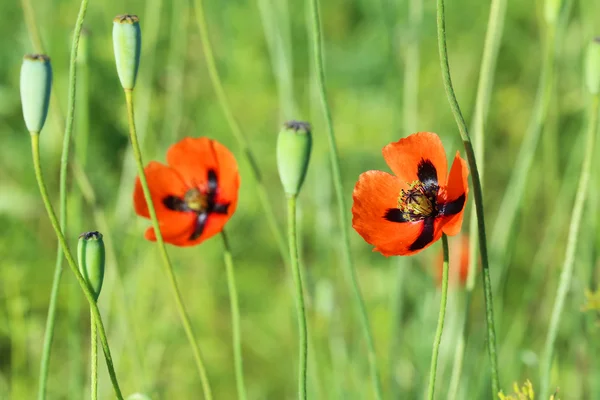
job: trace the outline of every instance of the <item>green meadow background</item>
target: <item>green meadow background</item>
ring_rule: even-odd
[[[99,303],[123,394],[143,392],[155,399],[196,399],[202,397],[191,351],[180,324],[155,244],[142,238],[149,221],[136,217],[131,204],[135,171],[128,141],[124,96],[115,69],[111,34],[114,15],[128,13],[139,15],[144,45],[135,93],[136,119],[145,159],[164,161],[168,146],[186,136],[208,136],[226,144],[238,157],[242,182],[238,210],[227,225],[239,286],[245,378],[250,399],[290,399],[296,396],[297,334],[291,275],[283,261],[259,203],[252,177],[220,108],[208,74],[192,2],[180,0],[90,1],[84,26],[87,31],[79,62],[73,157],[83,164],[96,197],[94,205],[84,199],[72,172],[69,177],[68,240],[73,249],[81,232],[99,229],[112,244]],[[509,0],[485,129],[484,190],[496,323],[501,387],[510,393],[513,381],[540,383],[540,361],[560,273],[583,154],[589,97],[583,83],[583,52],[590,39],[599,32],[600,1],[564,0],[554,39],[549,39],[543,1]],[[338,212],[329,163],[325,123],[316,88],[307,3],[293,0],[204,0],[211,44],[232,110],[256,155],[281,230],[286,226],[285,201],[275,162],[275,139],[282,122],[295,118],[312,123],[314,146],[307,179],[299,198],[300,249],[306,287],[310,337],[309,396],[314,399],[371,399],[372,395],[364,341],[348,281],[343,271]],[[19,93],[19,73],[23,54],[44,51],[52,58],[55,97],[41,138],[43,167],[54,203],[58,208],[58,175],[67,98],[70,39],[80,4],[74,0],[2,0],[0,12],[0,399],[34,399],[57,244],[38,192],[31,161],[30,142],[22,117]],[[388,170],[380,153],[383,146],[419,130],[439,133],[450,159],[458,149],[465,154],[443,89],[436,40],[435,2],[418,0],[330,0],[321,2],[327,86],[339,148],[346,201],[351,204],[352,189],[360,173],[372,169]],[[426,389],[440,296],[437,278],[441,248],[439,243],[410,258],[384,258],[352,230],[351,249],[373,332],[385,399],[422,399]],[[575,268],[558,334],[551,382],[561,399],[600,399],[600,332],[597,314],[583,311],[586,289],[595,289],[600,262],[599,235],[600,164],[596,158],[575,259]],[[193,248],[168,247],[217,400],[236,398],[228,291],[221,242],[217,237]],[[89,310],[69,268],[64,269],[47,393],[50,399],[80,399],[89,397]],[[446,0],[449,60],[457,96],[468,122],[472,120],[490,1]],[[483,295],[480,275],[469,306],[468,339],[457,399],[491,398]],[[447,399],[466,303],[464,286],[452,286],[438,367],[437,399]],[[544,116],[536,120],[535,102],[546,47],[556,48]],[[100,398],[114,398],[104,361],[100,353]],[[519,168],[518,152],[532,157],[532,165]],[[514,220],[501,211],[502,203],[513,202]],[[470,197],[462,234],[469,234]],[[532,128],[541,132],[539,141],[526,140]],[[459,238],[451,237],[451,252],[458,251]]]

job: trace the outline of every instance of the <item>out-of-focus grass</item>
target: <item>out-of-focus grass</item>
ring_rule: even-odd
[[[132,175],[123,180],[122,208],[116,209],[127,142],[124,102],[114,66],[111,33],[113,16],[126,12],[140,15],[144,46],[136,99],[140,130],[145,129],[145,158],[163,161],[168,144],[185,136],[209,135],[238,151],[217,102],[205,68],[198,30],[188,1],[146,1],[91,1],[85,26],[90,32],[89,78],[90,128],[86,170],[110,224],[133,322],[126,323],[114,265],[108,265],[100,306],[104,316],[120,382],[125,392],[146,391],[155,398],[197,398],[200,389],[189,350],[160,267],[155,245],[142,239],[147,222],[135,217],[131,204]],[[304,2],[221,2],[205,0],[211,37],[227,95],[258,157],[277,216],[284,222],[284,201],[275,166],[275,138],[283,117],[312,120],[315,149],[304,189],[299,198],[299,234],[306,279],[311,347],[310,369],[318,362],[319,377],[309,374],[310,394],[321,398],[366,399],[371,395],[358,321],[350,306],[351,295],[340,268],[339,231],[322,122],[314,92]],[[594,19],[600,4],[576,1],[557,56],[556,84],[546,129],[553,130],[558,152],[553,175],[543,168],[541,148],[536,154],[516,227],[504,254],[510,255],[505,289],[496,295],[501,386],[530,378],[538,386],[539,361],[554,296],[583,149],[577,140],[583,127],[586,99],[581,82],[581,52],[594,31]],[[0,32],[0,131],[0,226],[0,398],[23,399],[34,397],[56,244],[37,193],[19,101],[18,76],[23,54],[33,51],[19,2],[2,2]],[[348,202],[357,176],[367,169],[387,169],[380,153],[382,146],[405,135],[402,98],[408,2],[332,1],[322,3],[327,76]],[[239,208],[228,227],[238,277],[246,381],[250,398],[293,399],[295,387],[296,332],[290,279],[264,218],[243,163]],[[402,399],[422,398],[426,382],[439,302],[433,272],[439,245],[404,261],[401,321],[391,321],[398,266],[378,254],[352,232],[352,250],[372,324],[385,391],[394,380]],[[542,2],[509,1],[486,134],[485,198],[488,221],[494,221],[531,114],[542,56],[539,28],[543,23]],[[235,391],[227,285],[219,240],[211,240],[196,248],[169,248],[208,368],[216,399],[235,398]],[[593,375],[600,368],[593,358],[599,328],[581,313],[584,289],[595,284],[590,271],[599,262],[592,222],[582,225],[580,250],[576,258],[575,277],[559,332],[554,371],[565,398],[595,398]],[[488,11],[485,1],[455,0],[447,4],[448,43],[454,82],[467,119],[471,118]],[[439,132],[449,155],[462,148],[444,95],[437,57],[434,4],[425,1],[421,37],[417,129]],[[70,351],[69,303],[83,300],[66,289],[74,280],[66,270],[62,287],[50,371],[49,398],[66,398],[75,369],[87,382],[88,332],[87,308],[83,306],[76,322],[82,336],[80,358]],[[55,89],[61,108],[65,108],[70,33],[76,17],[78,2],[32,0],[44,45],[53,62]],[[479,283],[474,295],[460,397],[473,399],[488,393],[483,300]],[[450,294],[448,318],[441,347],[437,389],[440,399],[448,386],[464,298],[458,289]],[[43,160],[49,188],[57,200],[59,155],[62,133],[52,114],[42,134]],[[87,206],[80,227],[71,227],[70,242],[74,247],[77,233],[97,228]],[[104,365],[100,362],[100,398],[113,396]],[[134,325],[145,365],[140,372],[129,326]],[[390,354],[391,332],[399,336],[397,354]],[[286,82],[284,56],[290,56],[291,82]]]

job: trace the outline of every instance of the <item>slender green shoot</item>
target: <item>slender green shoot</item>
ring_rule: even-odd
[[[307,326],[302,277],[298,256],[296,220],[296,195],[288,195],[287,203],[288,215],[288,239],[289,243],[291,264],[294,283],[299,334],[299,357],[298,380],[298,400],[306,400],[307,396],[307,371],[308,349]]]
[[[97,400],[98,396],[98,375],[97,366],[98,362],[97,355],[97,329],[93,314],[94,313],[90,312],[90,337],[91,355],[90,359],[91,369],[91,400]]]
[[[472,143],[468,133],[467,125],[464,119],[453,88],[451,77],[447,51],[444,0],[437,0],[437,33],[440,61],[445,90],[464,145],[471,174],[478,225],[478,232],[482,266],[482,272],[487,324],[487,341],[490,360],[493,398],[495,398],[500,389],[499,384],[497,360],[496,342],[491,281],[488,259],[486,237],[484,214],[482,188]]]
[[[567,245],[558,288],[556,294],[549,327],[546,339],[541,365],[541,399],[548,398],[550,390],[551,370],[554,352],[554,348],[567,293],[570,287],[574,266],[574,260],[577,247],[578,236],[588,191],[591,170],[594,154],[600,108],[600,96],[596,94],[593,98],[586,140],[586,144],[583,162],[569,229]]]
[[[183,325],[187,338],[192,349],[202,386],[205,399],[212,400],[212,393],[203,359],[201,355],[200,350],[195,338],[189,317],[185,309],[184,305],[171,262],[167,252],[152,199],[149,187],[144,170],[144,166],[135,126],[135,122],[133,102],[133,91],[129,89],[124,90],[128,114],[129,130],[133,153],[138,171],[139,177],[149,212],[153,228],[154,228],[160,253],[163,260],[163,264],[172,290],[178,313]]]
[[[283,260],[287,260],[287,251],[283,234],[279,226],[258,166],[257,160],[252,151],[248,140],[234,116],[224,89],[218,72],[211,42],[210,42],[203,3],[203,0],[194,0],[196,13],[196,18],[202,40],[203,50],[210,78],[214,88],[219,103],[232,133],[242,150],[242,156],[246,161],[250,168],[251,174],[254,180],[254,186],[258,195],[270,228],[276,240],[281,255]]]
[[[243,400],[247,398],[244,380],[242,349],[242,343],[241,336],[239,304],[233,260],[227,236],[224,230],[221,233],[224,250],[224,258],[226,266],[228,286],[230,299],[233,336],[234,361],[235,367],[236,383],[238,395],[238,399]]]
[[[41,167],[39,144],[39,132],[31,132],[31,144],[34,169],[40,192],[45,207],[58,240],[61,245],[69,266],[73,272],[90,306],[93,315],[96,321],[99,334],[108,370],[115,393],[119,400],[123,399],[118,383],[106,334],[99,310],[96,303],[95,298],[81,274],[75,261],[71,253],[51,203],[50,198],[44,180]]]
[[[443,256],[443,269],[441,293],[441,300],[437,327],[433,347],[432,357],[430,371],[428,391],[428,399],[433,400],[434,398],[436,375],[439,351],[443,330],[447,301],[449,274],[449,254],[447,237],[444,233],[442,236]]]
[[[59,198],[60,230],[65,233],[67,218],[67,179],[69,154],[74,117],[76,93],[76,70],[77,54],[80,36],[88,5],[88,0],[82,0],[75,26],[71,49],[69,68],[69,79],[68,108],[64,135],[63,140],[60,171]],[[56,260],[46,325],[40,370],[38,393],[38,399],[42,400],[46,398],[46,394],[50,356],[54,332],[58,294],[63,267],[63,252],[61,246],[58,246]]]

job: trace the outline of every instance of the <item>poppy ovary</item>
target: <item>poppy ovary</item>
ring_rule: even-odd
[[[186,192],[184,196],[184,200],[185,204],[189,209],[198,213],[206,212],[209,206],[208,197],[207,195],[202,193],[198,188],[192,188]]]
[[[405,220],[410,221],[418,221],[437,214],[437,193],[438,189],[436,185],[431,185],[425,186],[421,181],[414,181],[408,190],[402,189],[398,201],[398,208],[401,212]]]

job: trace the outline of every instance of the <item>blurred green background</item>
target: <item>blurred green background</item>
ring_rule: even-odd
[[[155,245],[142,239],[149,222],[133,214],[132,193],[135,174],[128,145],[124,97],[115,70],[111,36],[113,16],[129,12],[140,16],[143,40],[142,60],[135,93],[136,117],[146,162],[165,159],[166,148],[184,136],[209,136],[227,145],[239,158],[242,181],[238,210],[226,227],[233,250],[240,295],[245,375],[251,399],[286,399],[295,397],[297,344],[291,281],[260,207],[251,176],[219,107],[207,71],[192,3],[180,0],[90,1],[86,19],[87,58],[80,59],[73,156],[83,161],[98,201],[94,208],[82,200],[76,182],[70,177],[68,238],[73,249],[80,232],[99,229],[93,213],[104,212],[110,224],[106,234],[115,245],[116,260],[109,260],[100,305],[121,386],[125,393],[143,392],[155,399],[197,399],[202,395],[191,354],[172,301]],[[555,70],[546,115],[531,169],[515,171],[515,162],[530,123],[547,36],[542,1],[509,0],[486,128],[484,193],[494,288],[501,384],[505,391],[528,378],[539,387],[539,364],[558,281],[583,152],[588,96],[582,82],[582,51],[597,31],[600,0],[565,0],[557,29]],[[289,119],[307,120],[313,124],[314,150],[306,183],[299,198],[301,256],[305,272],[310,331],[309,394],[311,398],[368,399],[372,396],[363,337],[341,261],[339,222],[328,158],[325,126],[315,85],[308,16],[305,2],[288,0],[226,1],[205,0],[210,39],[233,112],[252,144],[282,230],[285,225],[285,200],[276,170],[274,145],[280,124]],[[44,51],[52,58],[55,98],[42,136],[42,156],[47,183],[58,207],[58,173],[67,96],[70,38],[80,3],[72,0],[4,0],[0,6],[0,132],[0,398],[20,400],[35,397],[57,243],[38,194],[19,98],[19,72],[23,54],[42,51],[35,38],[37,29]],[[383,146],[418,130],[438,132],[450,156],[463,148],[443,90],[437,51],[434,2],[417,0],[331,0],[321,2],[327,80],[348,205],[358,174],[370,169],[388,170],[380,153]],[[384,258],[352,231],[352,252],[371,321],[386,398],[417,399],[424,397],[439,304],[437,278],[439,243],[411,258]],[[575,273],[558,336],[552,384],[564,399],[600,399],[597,315],[580,311],[585,302],[584,290],[595,286],[599,258],[598,217],[600,166],[597,159],[576,256]],[[220,239],[215,238],[191,249],[168,246],[217,399],[235,399],[228,293]],[[49,381],[49,399],[88,397],[89,317],[87,306],[68,268],[63,275]],[[449,54],[455,88],[467,121],[472,118],[490,3],[474,0],[449,0],[446,5]],[[470,307],[469,335],[458,399],[490,398],[483,297],[479,277]],[[456,284],[451,291],[438,369],[437,398],[446,399],[465,308],[464,287]],[[512,174],[528,177],[514,224],[497,229],[500,205],[513,182]],[[114,398],[104,363],[100,358],[100,398]],[[495,228],[508,239],[505,246],[494,240]],[[457,251],[458,238],[450,238],[451,252]],[[28,4],[35,21],[25,19]],[[462,232],[469,233],[467,211]]]

